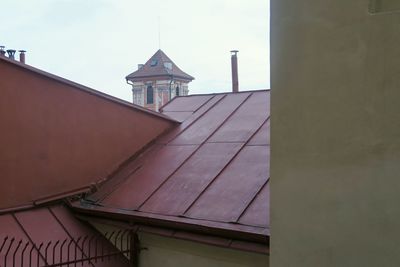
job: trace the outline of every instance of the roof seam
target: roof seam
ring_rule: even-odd
[[[206,110],[201,114],[200,115],[200,116],[195,119],[181,131],[176,135],[168,141],[165,143],[168,144],[172,142],[172,141],[182,134],[188,129],[196,122],[200,119],[206,114],[219,103],[226,97],[226,95],[222,95],[224,96],[222,97],[218,100]],[[194,112],[193,114],[195,114]]]
[[[226,168],[244,147],[245,145],[244,143],[240,148],[218,173],[217,174],[207,185],[203,190],[195,199],[185,210],[181,215],[181,216],[185,216],[185,215],[188,211],[201,196],[210,186],[216,179]],[[219,126],[213,133],[209,135],[207,139],[204,141],[206,142],[226,123],[241,106],[254,94],[250,93],[238,106]]]
[[[16,219],[15,213],[11,213],[11,215],[14,219],[25,235],[28,239],[29,241],[35,249],[38,255],[40,255],[41,259],[47,264],[45,257],[43,256],[41,252],[38,248],[36,244],[37,243],[34,243],[32,239],[26,230],[22,225],[17,218]]]
[[[216,180],[223,172],[233,161],[247,145],[250,141],[261,128],[266,122],[269,118],[269,115],[268,117],[251,136],[249,136],[247,140],[233,156],[221,170],[217,174],[209,183],[204,189],[197,197],[188,208],[184,211],[183,215],[187,213],[193,206],[194,204],[204,193]],[[253,94],[251,94],[246,100],[252,95]],[[188,218],[190,218],[189,215]]]
[[[217,128],[201,143],[198,146],[179,166],[156,188],[138,207],[137,210],[141,210],[140,209],[158,190],[175,174],[189,159],[191,159],[194,154],[214,135],[214,133],[218,131],[224,124],[235,112],[238,109],[243,105],[252,94],[249,94],[234,110],[231,114],[230,113]]]
[[[79,249],[82,254],[87,258],[87,257],[86,253],[85,253],[83,248],[80,246],[78,241],[76,241],[66,228],[64,224],[61,221],[54,213],[51,209],[52,208],[48,207],[47,208],[50,213],[63,229],[69,237],[71,239],[72,239],[75,244]],[[89,263],[94,267],[96,266],[89,260]]]
[[[239,222],[241,218],[249,208],[251,205],[255,200],[260,193],[266,186],[269,182],[270,177],[268,177],[265,183],[260,188],[249,203],[248,204],[242,211],[241,213],[237,218],[235,222],[235,223],[239,223],[240,224]]]

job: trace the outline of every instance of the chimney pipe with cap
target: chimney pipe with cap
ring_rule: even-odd
[[[236,50],[232,50],[231,53],[231,59],[232,77],[232,92],[237,93],[235,92],[239,92],[238,72],[237,54],[240,51]]]
[[[6,51],[4,50],[5,48],[5,46],[0,46],[0,56],[5,56]]]
[[[19,61],[24,64],[25,64],[25,52],[27,51],[23,50],[19,50],[20,54],[19,55]]]
[[[9,50],[6,50],[8,54],[8,57],[13,60],[15,60],[15,54],[16,50],[11,49],[7,49]]]

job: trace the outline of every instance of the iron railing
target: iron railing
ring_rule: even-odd
[[[120,230],[118,231],[108,232],[104,234],[86,235],[73,238],[68,238],[61,240],[53,240],[46,242],[34,243],[29,240],[19,239],[10,236],[6,236],[0,240],[0,267],[45,267],[68,266],[83,266],[85,265],[96,266],[108,260],[113,265],[117,262],[124,266],[137,266],[137,255],[138,241],[137,234],[132,230]]]

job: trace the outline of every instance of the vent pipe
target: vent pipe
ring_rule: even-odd
[[[0,46],[0,56],[5,56],[6,51],[4,50],[5,48],[5,46]]]
[[[19,54],[20,52],[19,57],[19,61],[24,64],[25,64],[25,52],[27,51],[23,50],[19,50]]]
[[[8,54],[8,57],[13,60],[15,60],[15,54],[16,50],[11,49],[7,49],[9,50],[6,50]]]
[[[238,72],[237,54],[240,51],[236,50],[232,50],[231,53],[231,59],[232,77],[232,92],[236,93],[239,92]]]

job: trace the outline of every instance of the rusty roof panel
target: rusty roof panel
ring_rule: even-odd
[[[267,180],[269,176],[269,150],[262,146],[246,146],[225,170],[205,192],[201,196],[185,214],[187,217],[199,219],[203,219],[226,222],[236,222],[242,213],[247,207]]]
[[[270,143],[270,119],[268,119],[258,131],[251,139],[248,144],[249,145],[269,145]]]
[[[36,244],[42,243],[46,246],[50,242],[54,243],[60,240],[68,239],[69,237],[65,230],[64,230],[62,226],[53,216],[48,209],[44,208],[42,209],[34,209],[22,212],[15,213],[15,216],[32,241]],[[54,257],[59,263],[60,258],[60,254],[59,250],[55,250]],[[62,261],[67,261],[67,253],[62,254]],[[53,258],[53,251],[49,249],[48,253],[50,259]],[[85,264],[85,266],[90,266],[89,264]]]
[[[244,142],[248,140],[257,130],[265,121],[269,114],[269,106],[265,104],[269,102],[269,94],[261,93],[254,92],[223,125],[208,141],[211,142]]]
[[[174,98],[174,102],[173,105],[165,105],[162,109],[163,114],[165,114],[165,112],[171,112],[169,111],[180,112],[187,111],[194,112],[197,110],[214,96],[210,95],[201,95],[199,96],[178,97]]]
[[[205,144],[173,175],[163,184],[141,208],[140,211],[152,212],[169,215],[182,215],[186,210],[217,175],[221,172],[228,162],[232,159],[242,146],[242,144],[228,143],[220,143],[218,144]]]
[[[156,157],[154,157],[151,161],[147,161],[140,169],[133,174],[124,182],[111,194],[102,202],[107,206],[116,207],[123,209],[130,209],[134,210],[139,208],[139,206],[145,202],[148,197],[183,163],[195,150],[198,146],[166,146],[159,150]]]
[[[141,154],[133,160],[128,161],[117,170],[112,177],[112,179],[108,179],[101,187],[98,191],[94,193],[86,198],[92,201],[98,201],[102,199],[117,188],[121,183],[127,179],[132,175],[146,162],[151,160],[155,155],[162,147],[161,145],[155,144],[147,149]]]
[[[163,143],[163,144],[167,143],[171,141],[191,125],[194,124],[198,120],[212,108],[220,102],[225,96],[226,95],[214,95],[211,99],[202,106],[188,118],[178,126],[173,129],[165,135],[160,137],[157,141],[159,143]]]
[[[131,220],[142,223],[161,224],[165,227],[181,229],[192,229],[201,232],[206,228],[209,233],[225,235],[225,231],[252,241],[263,242],[269,237],[268,209],[269,187],[268,183],[269,175],[269,91],[218,94],[212,95],[206,102],[203,98],[199,98],[199,108],[185,119],[181,124],[156,140],[153,151],[150,149],[129,162],[119,170],[102,186],[97,194],[96,205],[86,201],[84,205],[76,204],[76,208],[80,210],[122,219],[126,216]],[[177,113],[181,110],[192,110],[180,105],[175,106],[175,99],[167,105],[169,113]],[[182,99],[190,98],[187,103],[195,101],[199,96],[177,98]]]
[[[240,218],[238,222],[242,224],[249,225],[254,225],[264,227],[269,227],[269,212],[270,202],[269,197],[270,193],[269,188],[269,181],[266,184]]]
[[[12,257],[8,256],[7,259],[5,256],[9,247],[11,247],[9,251],[14,252],[17,248],[19,240],[22,240],[22,244],[26,244],[29,240],[26,236],[23,231],[20,227],[17,222],[11,214],[0,215],[0,245],[1,247],[6,237],[8,236],[8,243],[6,240],[5,246],[0,251],[0,265],[4,267],[4,259],[6,259],[6,263],[8,266],[12,266]],[[16,257],[16,266],[21,266],[21,256]],[[24,256],[24,262],[29,262],[28,254]],[[10,241],[13,237],[15,241],[11,245]],[[37,255],[35,250],[35,256]]]
[[[203,142],[220,127],[229,116],[233,114],[235,111],[250,95],[249,93],[243,93],[239,94],[230,94],[228,95],[206,113],[198,120],[179,135],[170,143],[176,145],[196,144],[200,144]]]
[[[190,111],[179,111],[177,112],[165,112],[162,114],[166,115],[171,118],[177,121],[182,122],[189,118],[192,114],[194,112]]]

